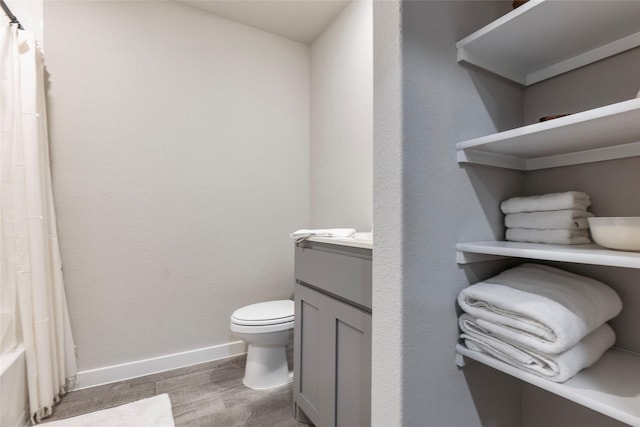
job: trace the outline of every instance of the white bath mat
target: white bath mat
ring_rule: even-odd
[[[171,402],[167,393],[141,400],[119,406],[65,419],[42,424],[46,427],[160,427],[175,427],[172,412]]]

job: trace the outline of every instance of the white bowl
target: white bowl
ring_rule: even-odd
[[[588,220],[593,240],[601,246],[613,249],[627,251],[640,251],[640,217],[589,217]]]

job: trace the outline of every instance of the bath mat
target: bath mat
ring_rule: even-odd
[[[139,427],[175,427],[173,417],[171,403],[168,393],[152,397],[119,406],[65,419],[44,423],[42,425],[48,427],[128,427],[134,426]]]

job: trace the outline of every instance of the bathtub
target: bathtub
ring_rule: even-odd
[[[24,351],[23,346],[19,347],[5,354],[0,355],[0,427],[22,427],[27,425],[28,402],[26,370]]]

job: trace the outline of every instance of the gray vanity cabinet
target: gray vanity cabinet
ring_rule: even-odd
[[[313,422],[318,427],[365,427],[370,425],[371,361],[371,250],[305,241],[296,245],[296,277],[295,298],[296,320],[294,335],[294,398],[298,420]]]

